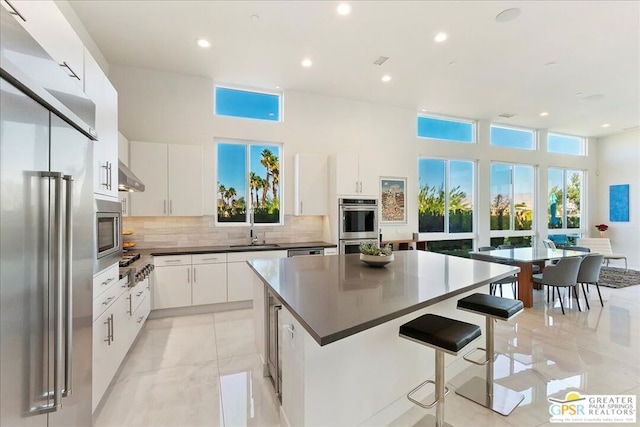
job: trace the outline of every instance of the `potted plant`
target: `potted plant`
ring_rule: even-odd
[[[369,243],[361,243],[359,247],[360,251],[360,260],[372,266],[382,266],[394,260],[394,256],[390,244],[387,244],[380,248],[377,243],[371,242]]]
[[[601,239],[602,238],[604,238],[605,234],[603,233],[609,229],[607,228],[609,228],[607,224],[601,223],[603,224],[598,224],[594,226],[599,230]]]

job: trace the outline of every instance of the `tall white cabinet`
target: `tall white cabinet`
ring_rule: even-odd
[[[315,154],[305,154],[299,153],[294,156],[294,215],[328,215],[328,161],[326,156]]]
[[[203,184],[202,147],[194,145],[169,144],[130,141],[130,167],[146,187],[144,192],[130,194],[130,216],[201,216],[203,212],[203,197],[202,192]]]
[[[96,122],[95,127],[98,134],[98,140],[94,145],[94,192],[105,196],[118,197],[118,96],[117,92],[95,60],[85,48],[85,70],[84,91],[94,102],[96,106]]]

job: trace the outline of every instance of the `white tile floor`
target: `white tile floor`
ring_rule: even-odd
[[[104,403],[95,415],[95,426],[181,426],[280,426],[279,407],[270,383],[262,377],[260,361],[254,345],[254,331],[251,309],[232,312],[149,320],[125,360],[121,369],[104,398]],[[562,316],[558,303],[555,307],[547,306],[542,291],[534,292],[535,305],[509,323],[498,322],[496,328],[496,346],[499,353],[496,369],[496,381],[525,394],[525,399],[508,418],[496,414],[455,394],[453,390],[474,375],[483,376],[484,369],[461,360],[447,366],[446,379],[452,391],[446,398],[446,421],[455,426],[538,426],[550,424],[548,397],[563,398],[570,390],[585,394],[640,394],[640,285],[622,289],[601,288],[605,305],[601,307],[594,287],[588,297],[592,306],[589,311],[578,312],[575,303]],[[391,422],[375,421],[390,419],[384,410],[366,422],[367,425],[424,426],[425,416],[435,411],[414,407]],[[478,324],[485,319],[478,317]]]

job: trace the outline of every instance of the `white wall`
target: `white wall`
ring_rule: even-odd
[[[110,77],[119,94],[119,129],[129,140],[171,143],[202,144],[205,148],[205,194],[214,194],[215,180],[213,138],[230,138],[283,143],[283,204],[285,214],[293,214],[293,157],[296,152],[327,154],[342,152],[376,153],[382,161],[380,174],[384,176],[407,176],[407,194],[418,194],[417,159],[419,155],[452,158],[478,160],[480,228],[489,228],[489,159],[539,165],[539,183],[537,199],[543,213],[537,217],[539,234],[546,237],[547,166],[568,167],[587,170],[586,182],[595,182],[595,155],[584,157],[546,154],[546,131],[540,131],[541,149],[537,151],[514,150],[489,146],[489,122],[479,122],[479,144],[450,143],[420,139],[415,136],[416,114],[414,110],[294,91],[284,92],[284,122],[276,123],[213,116],[213,80],[124,66],[110,65]],[[408,222],[406,226],[384,227],[383,232],[385,239],[409,237],[417,230],[417,197],[407,197]],[[593,191],[586,195],[588,212],[593,212],[596,203]],[[215,204],[212,197],[205,206],[205,213],[213,216]],[[489,244],[488,230],[479,235],[481,244]],[[594,153],[594,141],[589,141],[588,153]],[[585,223],[592,224],[592,220],[587,218]]]
[[[599,232],[592,226],[601,223],[609,224],[609,229],[605,235],[611,239],[613,250],[618,253],[622,253],[627,255],[630,268],[640,269],[640,129],[600,139],[597,143],[597,198],[599,202],[596,215],[590,223],[590,231],[591,237],[599,237]],[[609,185],[630,184],[630,222],[611,222],[609,218]]]

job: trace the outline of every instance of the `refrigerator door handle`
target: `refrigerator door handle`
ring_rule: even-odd
[[[61,372],[63,315],[62,310],[63,306],[62,283],[62,254],[63,248],[62,225],[62,205],[61,200],[62,180],[63,178],[61,172],[41,172],[39,176],[54,180],[54,216],[53,239],[54,245],[51,249],[53,259],[51,264],[53,269],[52,277],[54,284],[54,334],[53,369],[53,391],[44,393],[54,401],[30,409],[31,413],[41,414],[43,413],[56,412],[61,406],[61,387],[60,382]]]
[[[64,179],[66,184],[66,192],[65,209],[66,213],[65,224],[65,291],[66,298],[65,307],[65,365],[64,388],[62,394],[63,398],[72,394],[72,377],[73,355],[73,325],[72,321],[73,317],[73,235],[72,231],[73,227],[73,202],[72,198],[73,192],[73,176],[69,175],[64,175]]]

